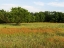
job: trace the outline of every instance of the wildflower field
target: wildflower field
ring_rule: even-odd
[[[0,48],[64,48],[64,23],[20,23],[22,24],[18,26],[13,24],[0,24]]]

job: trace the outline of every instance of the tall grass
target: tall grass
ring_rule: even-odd
[[[21,23],[21,25],[19,26],[17,26],[13,23],[10,23],[6,24],[0,24],[0,28],[21,28],[25,27],[26,28],[40,28],[38,27],[45,28],[64,28],[64,23]]]
[[[64,29],[64,24],[63,23],[21,23],[21,26],[13,26],[13,25],[7,24],[7,25],[3,25],[2,24],[0,26],[1,29],[3,29],[3,28],[24,28],[25,27],[25,28],[36,29],[38,30],[38,28],[45,28],[48,29],[49,28],[53,29],[53,28],[58,30],[55,30],[55,32],[53,32],[49,30],[44,32],[42,31],[42,32],[37,32],[35,33],[31,31],[31,32],[27,32],[27,33],[26,32],[18,32],[13,34],[6,34],[6,33],[1,33],[2,31],[0,30],[0,48],[64,48],[64,30],[63,29]],[[59,29],[56,28],[61,28],[61,31],[58,31]],[[9,31],[9,30],[8,31]],[[14,30],[13,30],[14,31]],[[26,31],[27,31],[27,30]],[[53,31],[54,31],[54,30]]]
[[[32,33],[23,33],[11,34],[13,35],[9,34],[10,35],[6,34],[0,34],[0,48],[64,48],[64,36],[63,35],[59,35],[54,33],[51,34],[47,33],[34,33],[30,32]]]

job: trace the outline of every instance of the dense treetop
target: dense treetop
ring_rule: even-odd
[[[25,9],[20,7],[15,7],[13,8],[12,8],[10,12],[8,12],[2,9],[1,11],[0,9],[0,23],[15,23],[19,24],[17,23],[28,22],[59,22],[64,23],[64,13],[60,12],[53,11],[53,12],[48,11],[42,12],[43,11],[32,13],[34,12],[27,12],[29,11]]]

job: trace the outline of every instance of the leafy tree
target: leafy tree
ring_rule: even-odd
[[[2,21],[4,23],[8,23],[9,22],[8,19],[8,15],[6,11],[2,10],[0,10],[0,21]]]
[[[25,9],[20,7],[15,7],[13,8],[12,8],[10,12],[8,12],[2,9],[1,11],[0,9],[0,23],[16,23],[17,25],[21,23],[25,22],[29,23],[27,22],[60,22],[64,23],[64,13],[60,12],[53,11],[53,12],[48,11],[42,12],[43,11],[32,13],[34,12],[27,12],[29,11]]]
[[[52,17],[53,22],[58,22],[59,16],[58,17],[58,12],[54,11],[53,14],[54,12],[53,19]]]
[[[45,20],[45,16],[43,12],[39,12],[39,21],[42,22]]]
[[[37,11],[34,15],[35,17],[35,21],[38,22],[39,22],[40,18],[39,17],[39,13]]]
[[[24,9],[20,7],[16,7],[11,9],[11,13],[14,18],[14,23],[15,21],[17,25],[18,24],[22,22],[29,22],[29,18],[30,14],[29,14],[28,10]]]
[[[51,19],[51,13],[49,11],[45,11],[44,13],[45,17],[45,22],[49,22]]]

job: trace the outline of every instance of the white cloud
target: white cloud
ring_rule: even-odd
[[[0,9],[3,9],[7,11],[10,11],[12,7],[17,7],[19,5],[13,4],[2,4],[1,6],[0,4]]]
[[[41,10],[37,8],[38,7],[30,6],[25,6],[27,5],[23,6],[21,6],[31,12],[39,12]]]
[[[1,6],[0,4],[0,9],[3,9],[7,11],[10,11],[12,7],[18,7],[18,6],[26,9],[31,12],[39,12],[41,10],[39,9],[38,8],[33,6],[23,5],[11,4],[2,4]]]
[[[42,2],[35,2],[33,3],[40,6],[44,6],[44,3]]]
[[[64,7],[64,2],[52,2],[48,3],[48,5],[58,7]]]
[[[58,9],[57,10],[53,10],[53,11],[62,12],[64,11]]]

